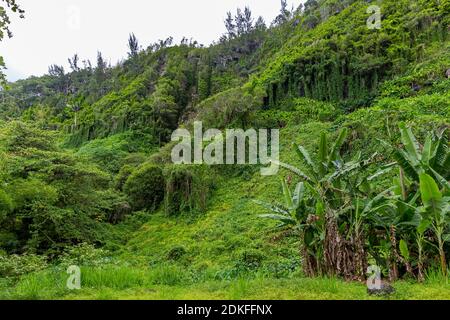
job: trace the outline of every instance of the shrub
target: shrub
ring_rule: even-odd
[[[244,250],[238,253],[238,258],[236,264],[236,268],[240,269],[241,268],[247,270],[253,270],[258,269],[261,265],[262,261],[266,258],[265,257],[264,253],[258,250],[252,249],[247,249],[249,250]]]
[[[13,152],[23,150],[23,149],[34,148],[42,150],[49,151],[55,150],[54,137],[54,133],[48,131],[40,130],[28,124],[18,121],[14,121],[9,123],[3,132],[0,132],[0,136],[4,134],[4,138],[6,149]]]
[[[177,215],[186,212],[192,212],[196,211],[201,212],[205,212],[207,205],[207,200],[211,187],[210,178],[208,178],[206,172],[200,168],[197,168],[185,166],[170,166],[165,169],[166,184],[165,211],[167,215]]]
[[[25,255],[9,255],[11,256],[4,255],[0,255],[0,277],[17,277],[33,272],[39,271],[45,269],[47,266],[46,257],[32,254],[27,254]]]
[[[259,106],[262,100],[261,92],[259,92],[254,95],[250,94],[241,88],[234,88],[218,94],[210,98],[203,101],[197,106],[198,114],[198,119],[202,119],[203,123],[205,127],[220,128],[224,128],[230,126],[231,124],[235,124],[245,128],[250,124],[253,111]]]
[[[72,265],[97,267],[98,266],[104,265],[109,262],[108,255],[108,251],[101,249],[96,248],[90,244],[83,243],[76,246],[71,247],[67,248],[65,252],[61,255],[60,260],[60,264],[65,267]]]
[[[16,209],[25,207],[30,206],[30,204],[39,202],[49,204],[53,204],[57,201],[58,195],[57,190],[53,187],[46,184],[36,179],[16,179],[8,188],[9,194],[14,194],[14,206]]]
[[[115,182],[115,188],[120,191],[123,191],[123,188],[127,180],[132,173],[133,173],[134,169],[132,166],[128,165],[124,165],[120,170],[116,177]]]
[[[156,209],[160,205],[164,198],[164,179],[162,169],[156,166],[148,163],[141,166],[129,176],[123,188],[125,193],[129,196],[132,206],[136,210],[146,209],[152,211]]]
[[[181,259],[187,252],[185,248],[182,246],[175,246],[168,251],[167,256],[167,260],[177,261]]]

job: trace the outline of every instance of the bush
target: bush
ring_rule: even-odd
[[[13,121],[8,124],[5,129],[0,132],[0,136],[5,135],[2,137],[2,141],[5,141],[5,146],[8,151],[14,152],[22,150],[31,148],[35,148],[40,150],[51,151],[55,150],[55,146],[54,142],[55,135],[51,132],[37,129],[31,125],[18,121]]]
[[[123,191],[123,188],[127,180],[132,173],[133,173],[134,169],[132,166],[128,165],[124,165],[120,170],[115,180],[115,188],[120,191]]]
[[[124,186],[124,192],[128,195],[133,208],[138,211],[145,209],[153,211],[160,205],[164,198],[164,179],[162,169],[156,166],[148,163],[141,166],[129,176]]]
[[[172,248],[171,248],[167,254],[167,260],[177,261],[181,259],[187,252],[185,248],[182,246],[176,246]]]
[[[14,207],[17,209],[25,207],[30,206],[30,204],[39,202],[51,205],[55,203],[58,199],[58,195],[57,190],[53,187],[46,184],[39,180],[35,179],[16,179],[8,188],[9,194],[14,194]]]
[[[262,252],[258,250],[252,249],[247,249],[249,250],[244,250],[240,252],[239,251],[238,258],[236,264],[236,268],[240,269],[249,270],[254,270],[258,269],[261,265],[262,262],[265,258],[265,254]]]
[[[197,168],[185,166],[170,166],[165,169],[166,185],[165,209],[166,215],[177,215],[186,212],[204,212],[207,207],[207,201],[211,188],[210,178],[206,172],[200,168]]]
[[[60,256],[60,263],[63,267],[67,267],[71,265],[86,266],[90,266],[95,267],[104,265],[109,262],[108,253],[106,250],[96,248],[92,245],[84,243],[66,249],[66,251]]]

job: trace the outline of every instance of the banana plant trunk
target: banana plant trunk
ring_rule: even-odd
[[[445,277],[447,276],[447,265],[445,253],[444,248],[444,244],[442,240],[440,238],[439,240],[439,250],[441,266],[442,272]]]
[[[357,269],[356,264],[357,254],[355,254],[355,250],[354,241],[348,241],[340,234],[335,211],[328,208],[326,216],[326,225],[324,247],[324,255],[325,269],[328,276],[340,276],[347,280],[352,280],[359,279],[361,275],[358,275],[356,271]]]

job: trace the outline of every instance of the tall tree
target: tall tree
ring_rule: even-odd
[[[304,10],[306,13],[316,9],[319,7],[317,0],[307,0],[304,5]]]
[[[281,6],[280,13],[275,19],[273,23],[275,25],[279,25],[284,23],[289,20],[291,16],[291,12],[288,8],[287,0],[281,0]]]
[[[95,78],[98,91],[99,94],[102,95],[106,92],[104,85],[104,83],[106,79],[106,71],[108,66],[106,61],[104,59],[101,52],[97,52],[97,65],[95,69]]]
[[[101,52],[98,52],[97,55],[97,65],[96,69],[101,73],[104,73],[107,67],[107,63],[104,59]]]
[[[0,43],[6,34],[10,39],[13,35],[9,27],[10,23],[10,19],[8,15],[8,8],[11,12],[19,14],[20,18],[24,18],[25,11],[20,7],[16,0],[0,0]],[[0,86],[4,85],[6,82],[5,76],[2,71],[5,67],[3,57],[0,56]],[[6,4],[6,7],[3,5]]]
[[[53,79],[53,89],[61,93],[67,93],[68,91],[68,83],[65,72],[64,67],[55,64],[48,67],[48,73]]]
[[[234,24],[234,20],[232,16],[231,12],[227,12],[227,17],[225,21],[225,25],[227,30],[228,38],[231,39],[235,37],[236,35],[236,25]]]
[[[68,59],[69,65],[72,71],[75,72],[79,72],[80,70],[80,68],[78,64],[79,62],[79,58],[78,54],[75,54],[73,57]]]
[[[55,64],[50,66],[49,65],[48,71],[49,75],[53,77],[60,77],[64,76],[65,73],[64,68],[63,66],[59,66]]]
[[[244,26],[245,30],[247,33],[252,31],[253,27],[253,22],[252,13],[249,7],[246,6],[244,10]]]
[[[255,23],[255,29],[258,30],[266,30],[267,27],[264,19],[262,16],[259,16],[256,22]]]
[[[239,8],[238,8],[236,13],[235,20],[237,32],[238,37],[239,36],[245,33],[245,18],[243,13],[241,9]]]

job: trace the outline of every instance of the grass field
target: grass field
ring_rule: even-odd
[[[1,283],[1,299],[71,299],[84,300],[88,299],[103,300],[214,300],[218,299],[243,300],[350,300],[384,299],[403,300],[445,300],[450,299],[450,288],[449,281],[433,273],[428,275],[427,283],[421,284],[405,281],[401,281],[394,284],[396,292],[389,296],[380,297],[368,296],[365,283],[351,282],[344,282],[340,280],[331,278],[304,278],[299,275],[281,279],[272,279],[260,274],[227,281],[221,281],[204,279],[197,283],[185,276],[182,271],[170,266],[166,268],[142,269],[119,267],[89,268],[82,268],[81,290],[69,290],[66,286],[68,275],[59,270],[48,270],[23,277],[16,283]]]

